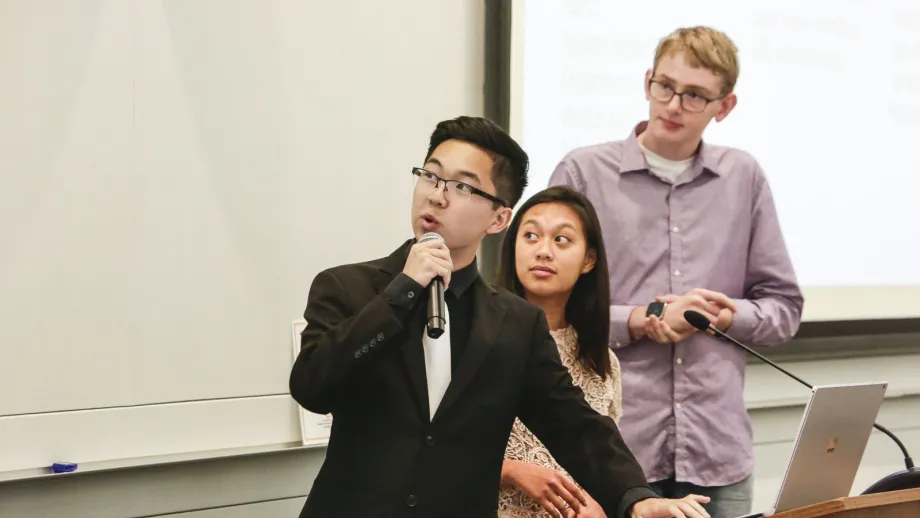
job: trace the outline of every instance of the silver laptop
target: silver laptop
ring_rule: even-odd
[[[874,383],[815,386],[804,412],[790,459],[775,502],[764,516],[843,497],[849,496],[856,475],[887,387],[887,382]]]

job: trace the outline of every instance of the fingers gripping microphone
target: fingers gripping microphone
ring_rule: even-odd
[[[429,337],[433,339],[437,339],[443,334],[446,323],[446,316],[444,293],[444,286],[442,277],[435,277],[428,286],[429,294],[427,307],[426,330]],[[433,231],[425,234],[419,239],[419,243],[434,240],[444,241],[443,237]]]
[[[886,428],[874,422],[874,427],[889,437],[896,443],[904,456],[906,470],[892,474],[880,480],[865,490],[862,494],[871,494],[920,487],[920,471],[915,468],[912,460],[903,443],[891,432]],[[715,328],[706,316],[696,311],[690,310],[684,312],[684,319],[695,328],[701,331],[711,331],[721,338],[743,349],[750,354],[810,389],[814,387],[800,378],[787,371],[772,361],[730,336]]]

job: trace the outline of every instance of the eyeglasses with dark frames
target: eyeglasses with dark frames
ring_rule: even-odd
[[[474,194],[500,205],[503,207],[509,206],[505,201],[495,196],[461,181],[444,179],[432,172],[415,166],[412,170],[412,174],[417,177],[419,183],[429,186],[433,192],[443,182],[444,188],[445,196],[456,197],[461,200],[468,200]]]
[[[669,103],[676,94],[680,97],[680,104],[683,109],[689,112],[695,113],[699,113],[705,110],[708,105],[712,102],[724,99],[724,95],[713,98],[709,98],[704,96],[698,92],[691,91],[677,92],[671,84],[654,79],[649,79],[649,95],[658,102]]]

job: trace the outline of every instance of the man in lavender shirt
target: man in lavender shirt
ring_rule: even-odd
[[[683,319],[684,310],[693,309],[707,315],[716,327],[751,345],[764,346],[789,341],[797,331],[804,302],[785,245],[768,182],[756,160],[746,152],[702,142],[702,134],[711,120],[722,121],[737,104],[733,89],[738,76],[737,49],[726,35],[710,28],[698,27],[677,30],[660,41],[645,83],[650,120],[639,123],[626,139],[574,150],[560,162],[549,183],[574,187],[589,196],[600,215],[611,276],[611,344],[621,361],[624,411],[620,427],[655,490],[670,498],[694,492],[712,497],[707,509],[714,518],[732,517],[750,513],[754,462],[750,421],[743,400],[746,353],[714,337],[697,331]]]

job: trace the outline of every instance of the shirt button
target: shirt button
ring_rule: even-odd
[[[414,292],[410,291],[407,295],[410,299],[414,297]]]
[[[379,333],[376,338],[378,342],[382,342],[384,339],[384,335],[383,333]]]
[[[677,358],[676,361],[677,364],[679,365],[683,363],[683,362],[682,358]]]
[[[425,437],[425,441],[426,445],[431,446],[433,446],[435,444],[435,440],[433,436],[432,435],[428,435]]]
[[[675,407],[677,408],[675,409],[681,409],[681,403],[676,403]]]
[[[362,354],[360,350],[354,353],[354,357],[355,359],[359,359],[360,358]]]
[[[615,343],[615,347],[622,347],[622,343],[620,341],[616,341]]]
[[[407,497],[406,501],[406,505],[409,507],[415,507],[417,504],[417,497],[414,495],[412,495],[411,494]]]
[[[367,353],[369,350],[369,346],[366,344],[362,346],[361,351],[363,353]]]
[[[680,270],[674,270],[673,275],[676,276],[680,276],[681,274]]]
[[[677,226],[673,226],[672,228],[672,232],[677,233],[679,232],[679,227]]]
[[[368,344],[370,347],[374,347],[375,346],[377,342],[376,339],[372,338],[369,342]]]

